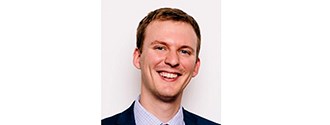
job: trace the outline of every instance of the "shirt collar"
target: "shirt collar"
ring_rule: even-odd
[[[150,113],[140,104],[139,99],[140,101],[140,96],[135,100],[134,107],[134,114],[136,125],[160,125],[162,124],[161,120],[160,120],[156,117]],[[167,124],[172,125],[185,125],[184,123],[182,107],[181,105],[178,111],[175,116],[168,121]]]

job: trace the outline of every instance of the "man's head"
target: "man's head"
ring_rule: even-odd
[[[198,39],[197,42],[197,57],[198,59],[201,43],[201,38],[200,29],[198,24],[194,18],[183,11],[179,9],[173,8],[161,8],[151,12],[145,17],[141,20],[139,24],[137,29],[136,40],[136,45],[140,52],[142,52],[143,44],[144,44],[145,34],[146,29],[150,23],[157,20],[162,21],[171,21],[184,22],[190,24],[194,30],[195,33]]]
[[[200,63],[198,56],[198,54],[200,43],[200,32],[197,23],[193,18],[182,11],[177,9],[165,8],[161,8],[150,13],[139,23],[137,34],[137,47],[134,52],[134,65],[139,69],[141,69],[141,78],[142,82],[141,87],[141,96],[151,96],[164,102],[173,102],[183,95],[181,94],[192,78],[198,74]]]

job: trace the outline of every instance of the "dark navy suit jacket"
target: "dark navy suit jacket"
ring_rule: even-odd
[[[133,109],[134,105],[134,101],[133,104],[126,110],[120,113],[110,117],[106,118],[102,120],[102,125],[136,125],[135,122]],[[183,113],[185,125],[221,125],[217,123],[216,123],[201,117],[185,110],[186,109],[183,109]]]

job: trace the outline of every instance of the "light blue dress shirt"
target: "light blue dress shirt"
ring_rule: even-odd
[[[184,121],[183,116],[182,106],[181,105],[178,111],[175,116],[166,123],[162,123],[162,121],[160,120],[152,114],[147,111],[140,103],[139,100],[140,100],[140,96],[135,100],[134,107],[134,113],[135,121],[136,125],[163,125],[167,124],[170,125],[185,125]]]

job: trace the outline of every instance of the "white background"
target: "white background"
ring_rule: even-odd
[[[330,76],[329,57],[330,50],[329,25],[330,4],[325,0],[304,1],[298,0],[279,0],[275,1],[253,0],[231,0],[221,2],[221,123],[227,125],[329,125],[330,108],[329,91]],[[77,0],[60,0],[54,1],[32,0],[0,1],[0,100],[0,125],[32,124],[37,125],[51,124],[56,125],[69,125],[76,124],[83,125],[100,124],[101,115],[101,2],[94,0],[85,1]]]
[[[198,75],[194,78],[192,80],[185,90],[182,104],[185,109],[216,122],[220,123],[220,1],[189,1],[189,5],[186,1],[159,1],[149,0],[129,1],[125,0],[121,1],[112,1],[104,0],[102,4],[102,118],[111,116],[123,111],[128,108],[140,93],[140,86],[141,82],[140,77],[140,70],[136,69],[133,64],[133,52],[136,46],[136,29],[139,23],[149,12],[162,7],[172,7],[181,9],[195,18],[199,24],[201,31],[202,39],[200,56],[201,62],[201,66]]]

